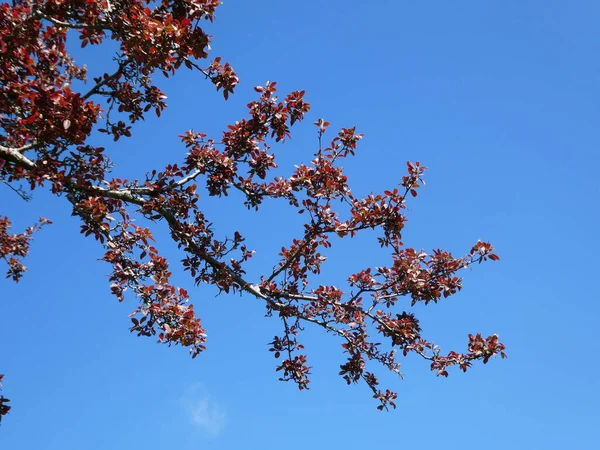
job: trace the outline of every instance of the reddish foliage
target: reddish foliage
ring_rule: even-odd
[[[81,232],[96,239],[105,249],[103,259],[112,266],[111,291],[121,302],[127,290],[136,294],[140,305],[133,311],[131,331],[144,336],[157,335],[159,342],[189,347],[193,358],[205,348],[206,334],[188,301],[188,292],[171,285],[169,265],[154,247],[151,230],[134,225],[135,216],[168,223],[173,240],[186,254],[183,264],[197,283],[210,283],[225,292],[246,292],[265,302],[267,315],[280,317],[283,332],[270,343],[284,380],[294,381],[301,389],[308,388],[310,369],[297,337],[308,322],[340,337],[348,359],[339,372],[349,384],[364,380],[380,403],[379,409],[395,407],[396,393],[379,389],[376,374],[365,369],[373,361],[400,375],[396,354],[415,353],[429,361],[436,374],[448,376],[447,368],[455,364],[465,371],[475,359],[485,362],[492,356],[504,352],[497,336],[470,335],[467,353],[442,354],[437,346],[423,338],[419,322],[412,313],[394,311],[399,297],[410,297],[412,304],[438,302],[463,288],[459,272],[474,263],[498,259],[489,243],[479,241],[466,256],[455,257],[442,249],[427,253],[404,247],[402,240],[407,196],[417,197],[425,168],[419,162],[407,164],[407,173],[396,188],[358,199],[351,191],[340,160],[354,155],[362,135],[353,128],[343,128],[326,147],[322,142],[330,124],[321,118],[316,121],[319,145],[310,164],[300,164],[289,177],[274,177],[270,171],[277,166],[269,144],[290,138],[290,128],[310,110],[301,90],[277,100],[275,82],[254,88],[260,97],[248,104],[249,116],[226,128],[219,140],[191,130],[180,136],[188,154],[183,162],[149,173],[145,180],[126,180],[108,177],[111,162],[104,149],[86,143],[94,128],[117,139],[131,136],[134,124],[152,111],[159,116],[166,105],[166,97],[154,83],[155,75],[171,76],[182,66],[202,72],[227,99],[239,81],[231,66],[217,57],[203,69],[199,62],[208,57],[209,37],[201,26],[203,20],[213,21],[219,0],[105,1],[64,0],[18,1],[0,6],[0,177],[7,183],[24,182],[32,190],[44,185],[71,202],[74,214],[82,220]],[[233,238],[218,238],[209,219],[198,206],[198,190],[204,187],[210,196],[227,196],[232,189],[242,192],[246,208],[259,209],[264,201],[283,198],[302,218],[305,232],[281,251],[279,263],[256,283],[245,280],[244,265],[253,255],[238,231]],[[349,274],[347,289],[320,284],[318,277],[333,235],[350,239],[365,230],[379,230],[379,244],[393,256],[389,264]],[[72,80],[86,80],[86,67],[77,66],[67,51],[66,40],[79,36],[82,47],[101,44],[106,38],[116,41],[120,47],[114,70],[94,77],[87,91],[77,92],[70,87]],[[34,227],[19,235],[9,235],[10,221],[0,218],[0,255],[9,263],[9,276],[18,281],[24,269],[19,259],[27,254]],[[7,400],[0,396],[0,416],[8,411]],[[101,98],[109,110],[101,111]]]
[[[21,258],[27,255],[34,232],[38,231],[43,225],[52,223],[48,219],[40,218],[39,223],[27,228],[22,234],[10,234],[11,224],[10,220],[6,217],[0,215],[0,258],[4,260],[8,265],[8,269],[6,278],[12,278],[16,283],[20,280],[27,268],[21,262]]]
[[[11,408],[12,407],[7,404],[11,401],[2,395],[0,395],[0,424],[4,415],[8,414]],[[0,373],[0,390],[1,392],[2,381],[5,375],[1,374]]]

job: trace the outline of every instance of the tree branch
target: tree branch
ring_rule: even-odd
[[[14,148],[6,147],[0,145],[0,158],[14,163],[23,168],[27,169],[31,169],[35,167],[35,163],[20,153],[25,147],[30,148],[32,147],[27,146],[15,149]]]

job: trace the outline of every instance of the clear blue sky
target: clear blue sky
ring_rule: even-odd
[[[277,79],[282,91],[305,89],[313,108],[307,121],[295,129],[294,139],[278,147],[282,171],[310,158],[317,142],[312,121],[324,116],[334,128],[356,125],[365,135],[356,158],[346,166],[356,194],[394,187],[404,172],[406,160],[419,160],[429,167],[427,188],[410,205],[405,243],[418,248],[445,248],[461,254],[479,238],[493,241],[502,260],[465,273],[465,290],[442,304],[418,309],[425,333],[445,349],[464,349],[467,332],[499,333],[510,358],[477,366],[465,375],[454,370],[448,379],[436,378],[423,361],[409,358],[404,367],[405,381],[384,378],[399,393],[398,410],[380,414],[365,385],[348,387],[337,374],[342,358],[336,338],[308,330],[306,342],[313,371],[311,391],[299,393],[294,386],[278,382],[267,344],[278,330],[277,320],[263,318],[264,307],[251,297],[215,297],[212,288],[193,288],[163,230],[158,245],[171,258],[177,284],[188,287],[209,334],[208,351],[192,361],[184,349],[164,347],[129,334],[127,314],[134,309],[134,298],[120,305],[110,295],[100,246],[81,236],[65,202],[38,191],[33,202],[26,204],[0,185],[0,213],[11,216],[18,231],[42,214],[55,222],[38,234],[26,263],[30,269],[19,285],[0,279],[0,372],[6,373],[5,392],[15,407],[0,428],[0,449],[101,450],[129,448],[234,449],[376,448],[380,446],[425,449],[596,449],[600,394],[597,273],[599,198],[600,3],[596,1],[346,1],[228,0],[221,6],[214,27],[213,53],[230,61],[242,80],[235,96],[226,103],[193,73],[183,73],[163,85],[171,101],[160,122],[150,120],[134,128],[134,137],[110,148],[120,175],[138,176],[155,167],[181,160],[185,152],[175,136],[190,128],[216,135],[225,125],[245,115],[244,104],[254,97],[252,86]],[[225,232],[243,226],[257,255],[249,273],[256,275],[275,264],[275,249],[287,244],[298,228],[274,207],[254,216],[233,202],[206,204],[212,218]],[[353,269],[384,262],[372,236],[335,251],[325,275],[332,280],[342,279]],[[85,57],[91,70],[101,70],[105,64],[98,55]]]

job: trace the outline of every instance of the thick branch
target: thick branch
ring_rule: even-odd
[[[258,286],[247,281],[225,264],[208,254],[195,242],[192,240],[186,243],[193,251],[217,271],[224,271],[244,290],[264,300],[268,300],[268,296],[263,293]],[[85,188],[71,181],[67,181],[66,184],[71,191],[83,191],[106,197],[120,200],[142,206],[146,204],[147,200],[138,195],[134,195],[131,190],[126,189],[122,190],[113,190],[97,187]],[[0,146],[0,158],[14,163],[21,167],[28,169],[32,169],[36,166],[34,162],[10,148]],[[180,226],[179,222],[171,212],[166,209],[161,208],[158,212],[167,222],[172,230],[177,231]],[[184,179],[179,182],[181,185],[189,181],[189,179]]]
[[[40,17],[49,21],[58,26],[71,29],[99,30],[111,30],[107,23],[90,25],[91,24],[75,23],[67,22],[54,18],[51,16],[40,13]]]
[[[15,149],[8,147],[0,146],[0,158],[12,162],[21,167],[27,169],[31,169],[35,167],[35,163],[20,153],[23,149],[27,149],[32,147],[27,146]]]
[[[71,29],[99,30],[111,30],[108,22],[102,22],[98,24],[74,23],[57,19],[39,9],[33,11],[31,18],[36,21],[39,21],[43,19],[48,21],[58,26]],[[109,4],[106,12],[110,12],[111,10],[110,4]]]

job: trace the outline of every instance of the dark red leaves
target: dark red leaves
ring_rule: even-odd
[[[492,253],[494,249],[490,243],[486,242],[479,241],[471,248],[470,255],[477,259],[479,263],[488,259],[488,258],[494,261],[498,261],[500,258],[496,254]]]
[[[425,339],[417,317],[405,310],[409,305],[437,303],[463,289],[459,272],[474,263],[499,259],[490,243],[478,241],[466,256],[457,257],[439,248],[429,253],[403,246],[406,204],[424,185],[424,165],[410,162],[397,187],[356,198],[340,160],[354,155],[362,136],[355,127],[341,128],[328,143],[323,140],[331,124],[320,117],[314,122],[319,134],[312,160],[273,177],[277,162],[270,145],[291,138],[291,127],[310,111],[303,91],[295,91],[278,100],[275,81],[254,88],[259,98],[247,104],[248,116],[226,127],[222,135],[215,138],[190,130],[180,136],[187,154],[182,163],[169,164],[162,170],[152,170],[141,180],[109,178],[112,165],[104,149],[87,144],[94,127],[118,141],[131,136],[136,123],[150,113],[160,116],[168,98],[153,81],[157,73],[169,78],[182,66],[198,71],[228,98],[240,82],[233,68],[218,57],[206,66],[198,62],[208,58],[209,37],[200,26],[204,18],[212,22],[219,0],[149,2],[138,0],[111,2],[110,12],[106,2],[23,1],[0,4],[0,178],[9,182],[23,182],[32,190],[43,185],[69,201],[82,223],[81,232],[104,245],[104,260],[111,266],[110,291],[122,302],[130,291],[139,303],[131,317],[131,331],[141,336],[155,336],[161,344],[187,346],[194,357],[205,349],[206,335],[185,290],[172,285],[168,261],[156,249],[152,231],[137,223],[165,221],[174,242],[183,253],[183,266],[197,284],[210,284],[219,292],[251,294],[265,303],[268,315],[280,319],[282,330],[270,344],[282,379],[308,389],[310,370],[299,337],[307,323],[340,337],[345,359],[338,372],[348,384],[363,381],[371,390],[381,409],[395,408],[396,393],[379,388],[378,377],[366,367],[375,364],[401,376],[397,355],[419,354],[439,376],[448,376],[448,368],[455,365],[464,371],[477,359],[487,363],[493,355],[506,356],[497,336],[470,335],[467,353],[450,352],[443,357],[439,347]],[[246,265],[254,255],[239,230],[220,237],[198,200],[203,189],[210,196],[240,200],[247,208],[259,209],[264,202],[280,200],[298,213],[301,232],[286,245],[256,284],[246,280]],[[379,244],[391,255],[386,265],[362,268],[347,277],[347,287],[332,286],[320,278],[329,249],[369,230],[376,233]],[[120,47],[111,70],[96,75],[83,91],[73,90],[87,78],[86,69],[77,65],[67,51],[66,39],[77,36],[83,47],[102,44],[109,37]],[[11,234],[9,219],[0,217],[0,256],[8,265],[8,276],[18,282],[25,269],[21,261],[28,251],[32,235],[46,220],[20,234]],[[265,238],[270,238],[269,229],[294,225],[276,217],[265,229]],[[8,400],[0,397],[0,418],[9,411]],[[100,97],[108,110],[100,111]]]
[[[484,339],[480,334],[474,335],[470,334],[467,353],[463,354],[452,352],[445,356],[440,355],[438,350],[427,343],[419,343],[413,347],[418,352],[422,352],[431,362],[431,370],[436,372],[438,376],[448,377],[448,367],[456,365],[465,373],[474,360],[482,360],[485,365],[490,358],[499,354],[503,359],[507,356],[504,352],[505,346],[499,340],[497,335],[490,336]],[[430,357],[425,354],[428,349],[434,349]]]
[[[321,135],[325,132],[327,128],[330,124],[330,122],[325,121],[325,120],[321,118],[314,122],[314,125],[318,126],[319,132],[320,136]]]
[[[27,255],[29,251],[30,244],[33,238],[33,234],[43,226],[52,222],[45,218],[40,218],[39,223],[27,228],[22,234],[12,234],[8,231],[11,229],[11,221],[6,217],[0,215],[0,259],[4,260],[8,265],[8,269],[6,278],[12,278],[16,283],[20,280],[27,268],[21,263],[21,259]]]
[[[216,57],[205,72],[218,90],[223,89],[223,95],[226,100],[229,96],[233,91],[235,87],[239,82],[239,79],[228,62],[224,65],[221,64],[221,57]]]
[[[11,401],[9,399],[0,394],[0,422],[1,424],[4,415],[8,414],[11,408],[12,407],[7,404]],[[2,385],[2,381],[4,377],[4,374],[0,374],[0,393],[1,391]]]

